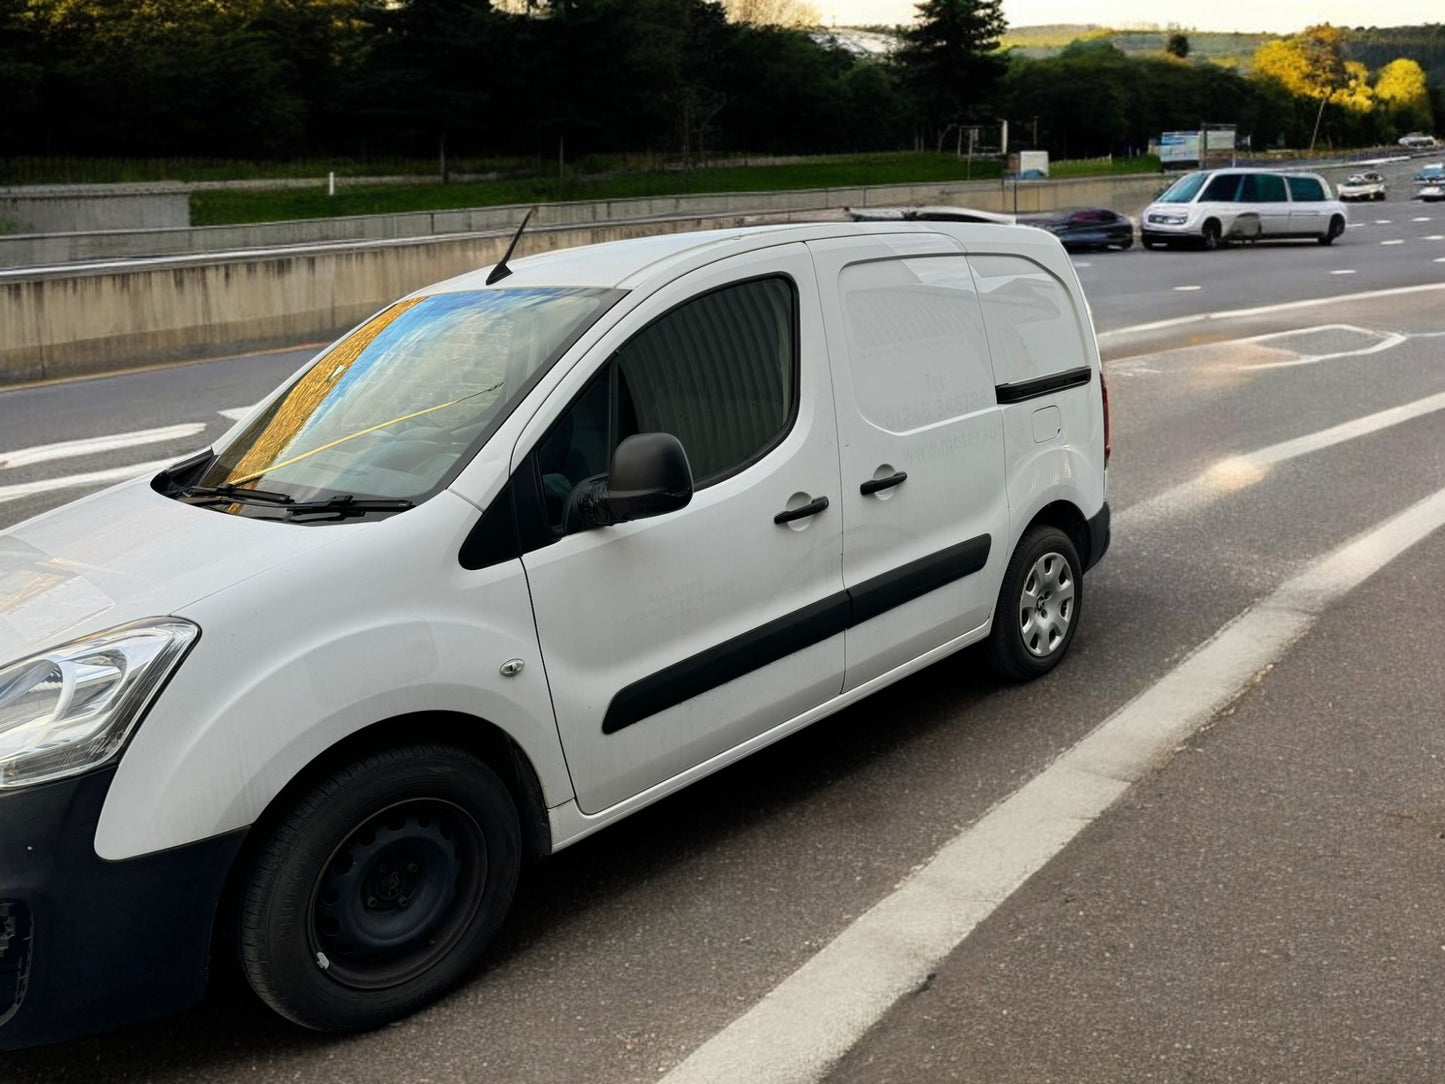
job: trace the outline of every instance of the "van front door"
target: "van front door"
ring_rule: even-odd
[[[842,589],[837,440],[813,269],[803,245],[787,245],[716,263],[668,283],[626,316],[570,374],[520,439],[514,473],[527,575],[560,736],[580,810],[595,814],[741,748],[839,694],[847,607]],[[612,451],[625,436],[640,432],[671,432],[689,456],[696,492],[681,510],[608,527],[580,527],[570,495],[581,483],[605,474]]]
[[[967,635],[979,633],[989,618],[1007,556],[1009,513],[1005,486],[1002,424],[976,290],[966,258],[948,238],[915,234],[815,242],[810,245],[818,272],[834,382],[842,467],[843,577],[852,601],[844,687],[851,690]]]

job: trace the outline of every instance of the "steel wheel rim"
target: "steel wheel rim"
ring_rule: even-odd
[[[488,867],[485,839],[476,819],[459,805],[440,799],[414,799],[397,803],[366,818],[343,836],[316,878],[307,912],[309,941],[318,966],[335,981],[360,990],[384,989],[410,981],[439,963],[461,942],[480,908]]]
[[[1066,639],[1074,615],[1076,590],[1072,567],[1062,554],[1051,550],[1038,558],[1023,581],[1018,610],[1019,629],[1024,649],[1035,658],[1047,658],[1060,649]]]

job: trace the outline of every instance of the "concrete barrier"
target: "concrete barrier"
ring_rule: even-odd
[[[42,234],[189,227],[189,189],[182,184],[166,182],[140,185],[94,185],[88,186],[54,185],[7,187],[0,188],[0,219],[5,229],[30,234]]]
[[[493,222],[492,227],[440,236],[392,238],[241,252],[160,257],[107,266],[58,266],[0,273],[0,385],[95,374],[152,364],[330,339],[395,298],[432,282],[496,262],[504,250],[521,210],[501,208],[480,212],[436,212],[468,223]],[[615,201],[601,205],[544,205],[520,242],[518,254],[682,230],[732,227],[840,214],[843,206],[962,203],[987,211],[1042,211],[1058,205],[1103,204],[1137,212],[1161,185],[1158,177],[1022,183],[1016,191],[997,182],[961,193],[956,186],[894,186],[803,192]],[[657,216],[605,221],[602,216],[646,208]]]
[[[1164,181],[1157,174],[1143,177],[1091,178],[1044,182],[985,181],[811,189],[782,192],[707,194],[539,204],[533,221],[539,226],[577,225],[670,216],[695,216],[722,213],[764,214],[857,206],[936,204],[971,206],[982,210],[1027,212],[1079,205],[1107,205],[1127,214],[1137,213]],[[423,237],[514,228],[528,205],[356,216],[210,227],[113,229],[0,236],[0,268],[34,267],[60,263],[408,237]]]

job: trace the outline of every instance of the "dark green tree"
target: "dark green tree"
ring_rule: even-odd
[[[1165,48],[1166,53],[1180,59],[1185,59],[1190,53],[1190,43],[1187,35],[1181,31],[1174,31],[1169,34]]]
[[[1007,60],[999,47],[1006,25],[999,0],[924,0],[916,5],[917,15],[914,25],[906,30],[896,60],[902,80],[910,95],[916,118],[940,150],[950,130],[969,121],[992,116],[987,108],[994,90],[1007,67]]]

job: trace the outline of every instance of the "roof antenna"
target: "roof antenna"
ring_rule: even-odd
[[[512,274],[511,268],[507,267],[507,262],[511,257],[518,241],[536,207],[534,205],[524,216],[503,257],[496,264],[485,280],[485,285],[491,285]]]

